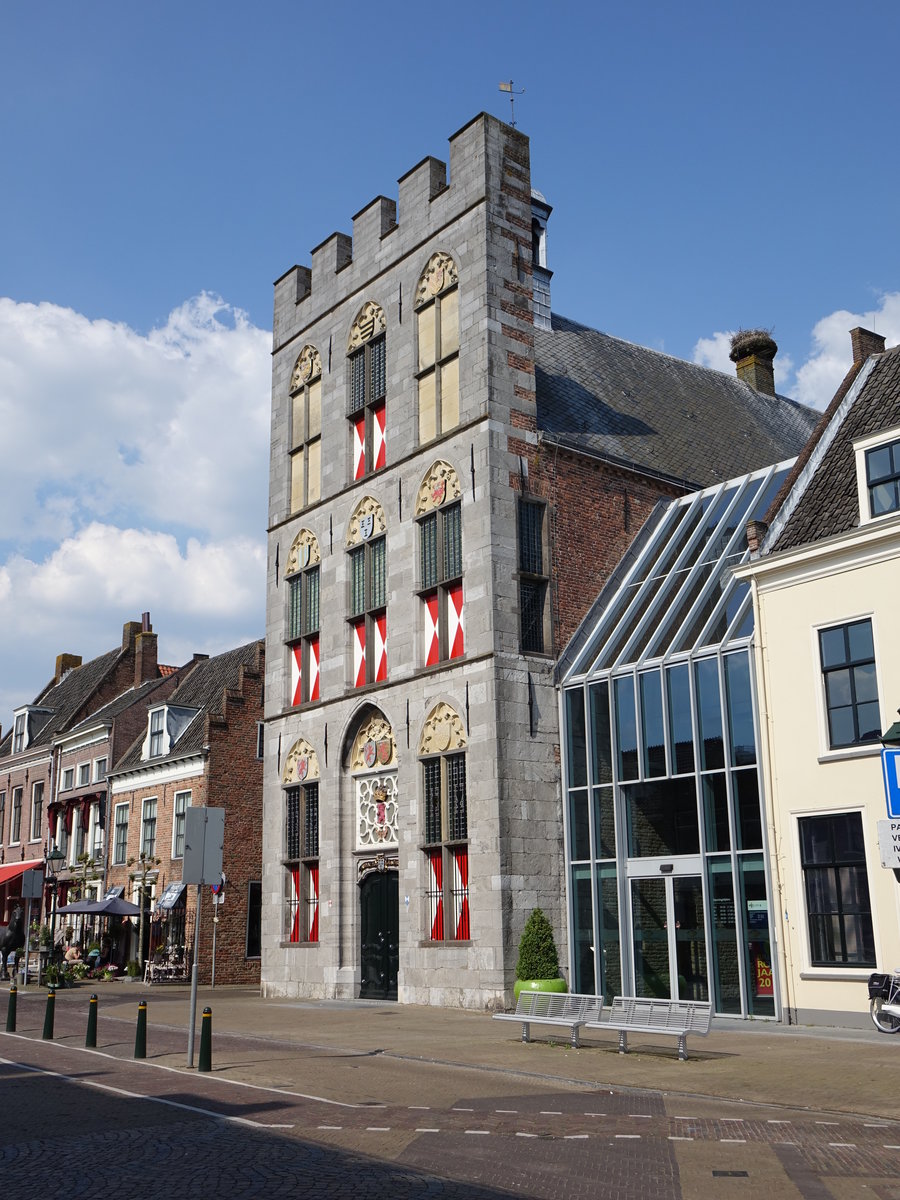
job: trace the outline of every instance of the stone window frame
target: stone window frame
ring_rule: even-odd
[[[550,606],[548,602],[550,590],[550,541],[549,537],[550,511],[547,502],[531,495],[520,495],[517,500],[517,552],[519,607],[519,637],[520,651],[524,654],[552,655],[552,626]],[[536,540],[530,523],[526,518],[526,512],[540,513]]]
[[[349,424],[351,453],[350,480],[356,482],[386,467],[386,414],[387,380],[386,320],[383,309],[374,301],[367,301],[360,310],[351,327],[347,349],[347,415]]]
[[[283,945],[319,945],[321,812],[320,805],[320,771],[316,752],[309,742],[300,737],[288,753],[282,775],[283,815],[281,860],[284,872]]]
[[[456,709],[446,702],[440,702],[432,710],[424,724],[418,748],[422,792],[420,849],[424,858],[425,886],[424,940],[429,943],[467,943],[471,938],[469,887],[469,853],[467,763],[467,740],[462,721]],[[455,803],[450,794],[454,783],[457,788]]]
[[[416,333],[417,429],[419,445],[425,445],[444,436],[460,424],[460,389],[459,368],[460,350],[458,270],[452,257],[443,251],[431,256],[419,279],[415,293]],[[433,428],[429,427],[424,416],[431,407]],[[431,393],[430,407],[428,403],[429,389]]]
[[[366,496],[357,504],[348,526],[346,549],[348,560],[348,584],[347,621],[351,631],[351,687],[356,688],[372,683],[387,679],[387,652],[386,613],[388,600],[386,519],[383,507],[374,497]],[[361,563],[361,601],[354,579]],[[380,555],[382,560],[380,567],[376,560]]]
[[[309,529],[301,529],[293,541],[289,554],[284,577],[286,586],[285,640],[289,657],[289,684],[288,707],[294,707],[315,702],[320,698],[319,667],[319,653],[321,626],[321,556],[317,538]]]
[[[294,514],[321,500],[322,397],[323,377],[321,357],[314,346],[307,344],[302,348],[293,368],[289,387],[290,405],[289,459],[290,463],[289,492],[289,513]]]
[[[424,635],[427,643],[423,665],[427,667],[464,657],[465,641],[463,620],[464,574],[462,492],[457,473],[448,462],[437,460],[420,484],[414,515],[417,526],[417,593],[420,597]],[[437,625],[437,652],[433,654],[434,637],[431,629]],[[451,617],[455,617],[455,632],[451,639]],[[429,530],[433,530],[433,536],[428,543]]]

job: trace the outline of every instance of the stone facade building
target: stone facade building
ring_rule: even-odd
[[[482,113],[450,139],[450,167],[429,156],[400,179],[398,202],[379,196],[354,216],[352,237],[337,232],[313,250],[311,268],[295,266],[276,282],[269,527],[263,861],[262,985],[265,994],[379,998],[474,1007],[502,1006],[511,994],[518,939],[530,909],[541,906],[564,942],[564,864],[554,659],[660,496],[676,496],[797,453],[812,427],[812,414],[767,390],[621,341],[551,313],[546,231],[551,207],[531,186],[528,138]]]

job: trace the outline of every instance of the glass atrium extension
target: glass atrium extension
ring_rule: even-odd
[[[771,910],[750,645],[754,629],[750,585],[734,579],[733,569],[748,558],[745,524],[764,515],[792,464],[787,462],[657,506],[560,660],[566,806],[566,845],[572,990],[579,992],[711,1000],[717,1014],[776,1017],[770,914]]]

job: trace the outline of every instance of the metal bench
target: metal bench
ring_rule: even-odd
[[[711,1020],[711,1002],[677,1000],[643,997],[631,997],[615,996],[606,1020],[592,1020],[585,1023],[590,1028],[613,1029],[619,1032],[619,1053],[628,1053],[627,1036],[629,1032],[668,1034],[678,1038],[678,1058],[683,1061],[687,1058],[686,1039],[688,1034],[705,1036],[709,1033]]]
[[[515,1012],[493,1014],[494,1019],[522,1022],[522,1042],[530,1042],[530,1024],[560,1025],[571,1029],[571,1043],[573,1047],[579,1047],[579,1032],[581,1027],[591,1022],[600,1022],[603,1006],[603,996],[552,993],[533,991],[522,991],[519,995]]]

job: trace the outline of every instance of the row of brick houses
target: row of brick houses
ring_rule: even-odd
[[[102,939],[102,958],[122,968],[129,962],[161,957],[187,972],[193,948],[197,888],[181,886],[186,808],[202,805],[225,808],[224,897],[216,907],[207,904],[200,932],[200,978],[211,978],[213,917],[217,917],[216,980],[223,982],[251,982],[259,978],[260,829],[258,815],[261,772],[259,724],[262,716],[263,644],[259,641],[211,658],[198,654],[180,667],[162,666],[157,662],[157,637],[146,614],[141,622],[126,622],[120,646],[85,663],[76,654],[59,655],[52,679],[33,701],[14,710],[12,726],[0,740],[0,920],[7,921],[21,893],[22,874],[30,867],[46,868],[50,851],[58,852],[46,876],[41,918],[53,924],[57,938]],[[84,918],[56,915],[68,901],[120,895],[144,908],[144,919],[108,920],[101,927]]]

